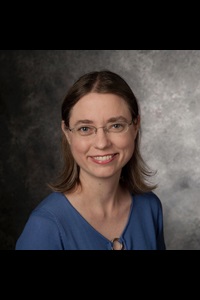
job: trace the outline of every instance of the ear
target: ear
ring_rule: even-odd
[[[140,115],[138,115],[136,119],[133,121],[133,125],[135,129],[135,137],[136,139],[140,126]]]
[[[66,126],[64,120],[62,120],[61,123],[61,127],[62,131],[64,134],[69,144],[70,144],[70,138],[69,131]]]
[[[137,133],[140,127],[140,115],[138,115],[134,123],[135,123],[135,127],[137,131]]]

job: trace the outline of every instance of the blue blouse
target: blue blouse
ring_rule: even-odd
[[[112,250],[113,243],[92,227],[71,204],[64,194],[57,192],[52,192],[33,210],[20,236],[17,241],[15,249],[18,250]],[[139,195],[132,195],[132,203],[128,221],[124,230],[119,239],[125,250],[166,250],[163,231],[163,219],[162,206],[158,197],[152,192]]]

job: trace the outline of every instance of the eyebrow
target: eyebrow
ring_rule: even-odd
[[[107,120],[107,123],[112,122],[123,121],[127,122],[128,121],[125,117],[121,116],[118,116],[110,118]],[[79,120],[73,125],[76,126],[80,124],[91,124],[95,123],[91,120],[85,119],[83,120]]]
[[[114,122],[119,121],[123,121],[127,122],[128,121],[125,117],[121,116],[115,116],[117,117],[113,117],[108,120],[108,122]]]

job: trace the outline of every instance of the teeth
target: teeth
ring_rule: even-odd
[[[108,160],[112,158],[112,155],[108,155],[110,156],[100,156],[94,157],[94,159],[100,161],[104,161]]]

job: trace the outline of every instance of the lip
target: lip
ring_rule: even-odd
[[[117,154],[118,153],[113,153],[115,154],[110,154],[100,155],[90,156],[91,160],[96,163],[99,164],[104,165],[109,163],[113,161],[115,158]]]

